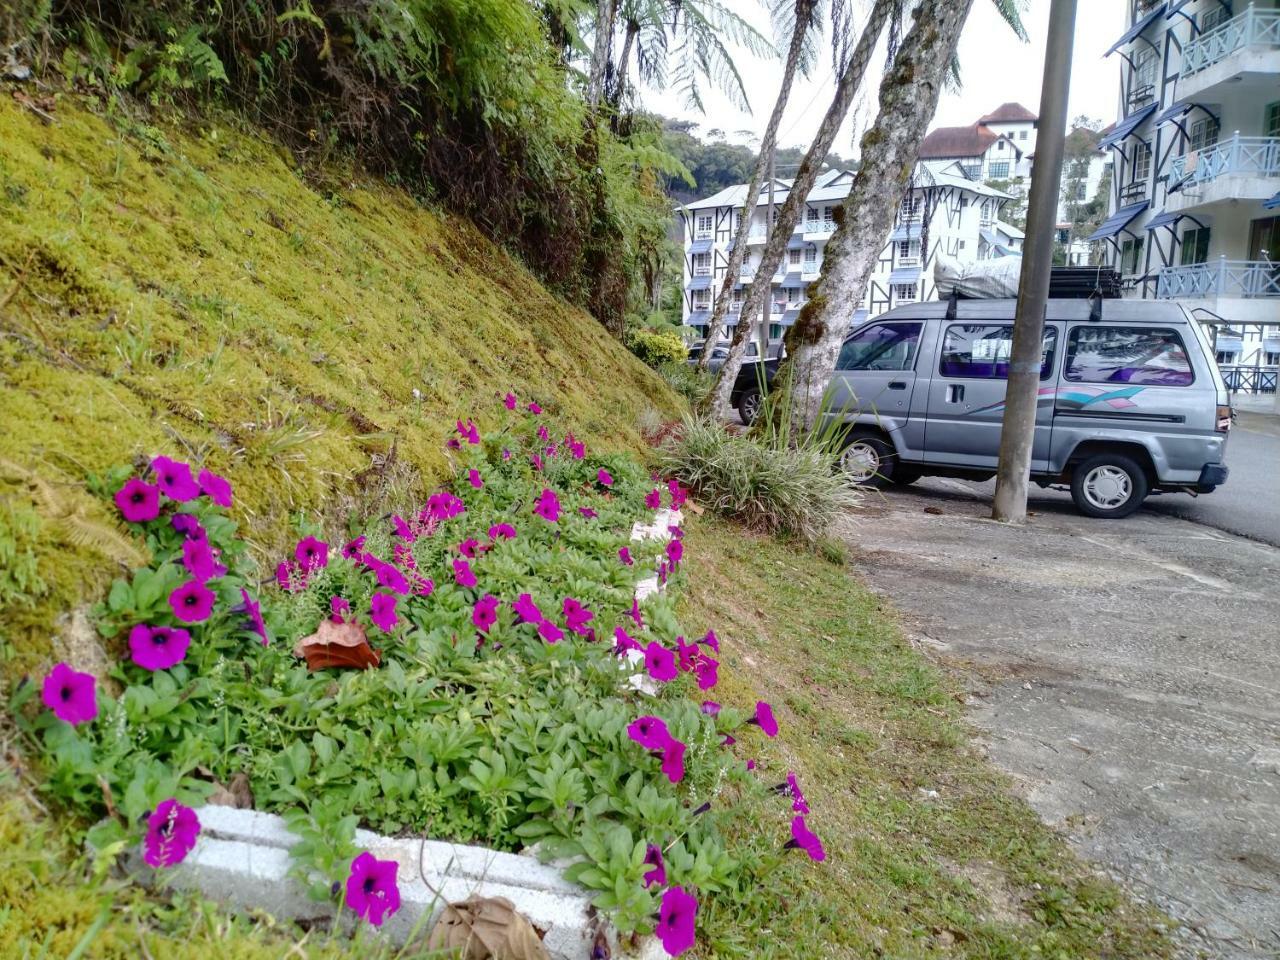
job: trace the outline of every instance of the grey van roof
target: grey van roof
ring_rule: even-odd
[[[1125,299],[1107,299],[1102,302],[1102,323],[1134,323],[1186,324],[1187,317],[1180,305],[1173,301]],[[1013,299],[971,299],[957,301],[956,320],[991,321],[1010,321],[1014,319],[1017,301]],[[944,317],[948,307],[948,300],[918,302],[898,307],[874,318],[878,322],[899,319],[927,319]],[[1089,320],[1090,301],[1086,299],[1049,299],[1045,317],[1050,320]]]

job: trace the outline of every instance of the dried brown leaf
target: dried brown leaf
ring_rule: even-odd
[[[315,633],[299,640],[293,651],[295,656],[305,658],[310,671],[332,668],[366,669],[380,665],[380,654],[369,645],[363,626],[353,622],[339,623],[326,618],[320,624]]]

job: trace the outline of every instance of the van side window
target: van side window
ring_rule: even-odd
[[[1175,330],[1140,327],[1097,326],[1076,326],[1071,332],[1066,360],[1065,377],[1069,381],[1091,383],[1115,383],[1169,386],[1189,386],[1195,378],[1183,341]]]
[[[898,322],[871,325],[856,332],[844,342],[835,369],[843,371],[866,370],[896,371],[913,369],[919,340],[923,324],[918,322]]]
[[[938,372],[944,377],[970,379],[1007,379],[1012,343],[1012,325],[960,325],[949,325],[945,332]],[[1044,330],[1040,379],[1044,380],[1052,377],[1057,343],[1057,328],[1047,326]]]

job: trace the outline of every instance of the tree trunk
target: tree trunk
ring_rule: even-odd
[[[626,75],[629,63],[630,54],[636,37],[640,29],[639,23],[631,19],[626,23],[624,44],[619,59],[612,87],[606,98],[615,111],[620,105],[627,81]]]
[[[708,369],[713,344],[724,321],[733,286],[737,283],[747,251],[751,221],[764,172],[773,155],[777,132],[787,103],[804,45],[805,36],[811,24],[815,0],[796,0],[795,23],[778,95],[761,143],[758,157],[744,200],[742,216],[735,234],[724,281],[714,305],[698,367],[701,371]],[[739,316],[739,326],[746,315],[743,311]]]
[[[828,241],[819,278],[810,288],[811,295],[787,337],[788,357],[779,370],[778,383],[789,383],[792,431],[808,430],[814,426],[855,306],[861,303],[871,274],[883,250],[904,191],[917,163],[920,142],[934,113],[945,76],[973,0],[922,0],[915,13],[914,21],[881,86],[877,121],[861,142],[861,164],[832,238]]]
[[[597,13],[596,34],[594,40],[593,53],[586,91],[586,100],[593,113],[597,108],[604,93],[603,89],[617,10],[618,0],[598,0]]]
[[[832,103],[828,107],[816,136],[803,159],[765,247],[761,264],[747,289],[740,317],[753,318],[761,309],[770,293],[772,276],[780,264],[790,237],[805,208],[807,197],[860,85],[880,35],[894,5],[890,0],[879,0],[872,9],[853,54],[840,77]],[[741,367],[751,324],[739,322],[734,332],[729,351],[707,402],[709,414],[719,420],[728,419],[730,394]],[[736,253],[740,244],[734,244]]]

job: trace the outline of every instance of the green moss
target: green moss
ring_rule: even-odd
[[[404,193],[349,171],[325,171],[323,194],[301,175],[283,148],[215,116],[198,130],[168,126],[137,142],[65,95],[48,127],[8,98],[0,98],[0,390],[0,495],[18,504],[34,502],[24,470],[54,485],[66,508],[109,530],[115,519],[79,490],[86,473],[163,452],[196,460],[230,476],[252,540],[263,550],[279,547],[289,535],[289,517],[301,511],[340,522],[345,511],[379,509],[404,500],[451,471],[443,442],[455,417],[482,414],[508,389],[537,400],[585,439],[624,448],[641,445],[634,415],[649,406],[671,416],[680,401],[588,315],[549,294],[523,267],[466,223],[426,210]],[[97,594],[115,570],[108,554],[48,523],[33,547],[45,592],[35,605],[10,604],[0,611],[0,634],[17,653],[10,671],[32,670],[48,657],[54,618]]]

